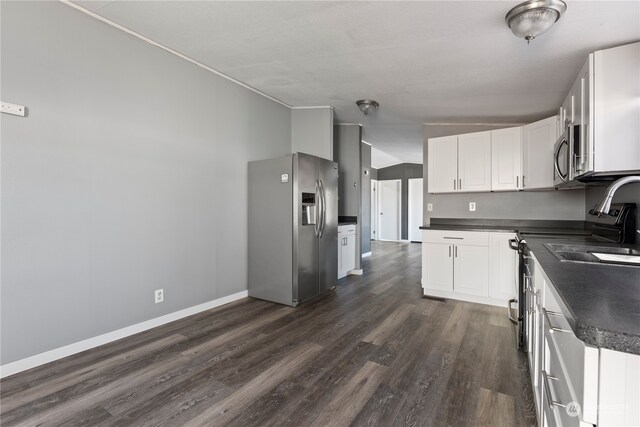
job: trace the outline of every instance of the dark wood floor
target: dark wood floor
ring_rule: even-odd
[[[526,358],[515,350],[513,332],[504,308],[451,301],[444,302],[421,298],[420,277],[420,245],[374,241],[373,256],[364,260],[365,276],[349,276],[338,283],[335,293],[295,309],[249,298],[215,309],[1,380],[0,421],[1,425],[220,425],[247,426],[405,425],[498,426],[535,425]]]

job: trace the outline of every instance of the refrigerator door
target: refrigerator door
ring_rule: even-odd
[[[322,214],[319,215],[321,219],[319,245],[319,293],[323,294],[335,287],[337,279],[338,243],[337,242],[338,218],[338,164],[328,160],[318,159],[318,178],[320,183],[321,193],[321,204]]]
[[[317,296],[319,292],[318,280],[319,274],[318,260],[319,260],[318,234],[322,219],[320,192],[318,180],[318,161],[317,157],[297,152],[294,156],[294,214],[293,265],[297,266],[293,279],[293,305]],[[315,200],[315,204],[318,211],[316,224],[307,224],[303,219],[303,210],[309,203],[310,194]]]
[[[250,162],[248,166],[248,290],[249,296],[289,305],[293,305],[292,284],[292,274],[294,270],[292,241],[294,231],[292,227],[294,211],[292,207],[293,181],[293,155],[279,158]]]

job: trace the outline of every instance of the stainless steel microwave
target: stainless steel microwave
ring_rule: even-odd
[[[564,132],[554,145],[554,186],[570,186],[576,184],[581,184],[574,181],[581,172],[577,170],[579,161],[582,157],[581,152],[584,150],[580,143],[580,126],[569,124]]]

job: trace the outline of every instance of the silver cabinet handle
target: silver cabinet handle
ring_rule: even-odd
[[[454,184],[454,190],[456,190],[456,179],[453,180]]]
[[[523,174],[522,179],[522,188],[525,188],[525,177]]]
[[[564,316],[560,313],[559,313],[548,311],[544,308],[542,308],[542,310],[546,320],[549,327],[549,333],[559,332],[566,333],[572,333],[572,331],[553,326],[550,320],[550,316]]]
[[[549,380],[558,381],[558,378],[553,376],[548,375],[544,369],[542,372],[544,381],[544,389],[548,404],[551,409],[555,407],[561,407],[566,408],[566,405],[554,400],[551,394],[551,388],[550,390]]]
[[[457,257],[457,246],[454,246],[454,257],[458,258]]]
[[[449,252],[449,258],[451,258],[451,245],[448,246]]]
[[[462,237],[449,237],[445,236],[444,238],[443,236],[443,239],[458,240],[464,240],[464,238]]]
[[[519,188],[519,176],[516,176],[516,188]]]
[[[460,179],[458,180],[459,182],[458,188],[461,190],[462,188],[462,180]]]

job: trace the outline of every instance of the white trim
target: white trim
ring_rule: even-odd
[[[363,269],[355,269],[347,272],[348,275],[363,275]]]
[[[296,106],[292,106],[289,108],[298,110],[309,109],[325,109],[325,108],[333,110],[335,108],[332,106],[302,106],[294,107]]]
[[[68,0],[58,0],[62,3],[105,23],[111,26],[127,33],[135,37],[191,63],[230,81],[266,98],[291,109],[292,106],[280,100],[261,91],[235,79],[204,64],[157,42],[142,35],[132,30],[88,10]]]
[[[363,253],[361,256],[361,258],[363,258],[370,257],[372,254],[372,252],[370,251],[366,253]]]
[[[477,296],[446,291],[430,289],[431,288],[425,288],[424,285],[422,287],[424,296],[433,296],[441,298],[451,299],[463,301],[483,304],[501,307],[507,307],[506,301],[492,298],[488,297]]]
[[[0,366],[0,378],[2,378],[60,359],[145,331],[225,304],[244,298],[248,296],[248,291],[243,291],[230,295],[155,318],[94,337],[90,338],[16,361]]]
[[[388,163],[385,163],[385,166],[377,167],[375,169],[379,170],[394,166],[406,163],[407,162],[400,161],[386,164]],[[380,180],[379,178],[379,181],[383,181],[385,180]]]
[[[428,126],[499,126],[512,127],[521,126],[529,123],[464,123],[442,122],[426,122],[421,125]]]

